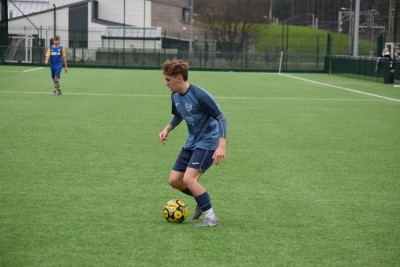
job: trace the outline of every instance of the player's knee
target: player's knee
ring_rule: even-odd
[[[187,175],[183,177],[183,183],[190,188],[190,184],[191,186],[192,184],[197,182],[197,181],[194,177],[188,176]]]
[[[181,182],[177,179],[175,178],[177,177],[169,177],[168,182],[171,187],[179,189],[181,186]]]

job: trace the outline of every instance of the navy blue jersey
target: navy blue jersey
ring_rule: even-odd
[[[177,93],[173,93],[171,97],[172,101],[172,112],[175,116],[170,124],[174,127],[179,124],[183,120],[185,120],[188,128],[188,137],[184,146],[185,149],[193,149],[198,148],[208,150],[215,150],[217,149],[220,137],[226,137],[226,125],[224,116],[219,107],[211,95],[201,88],[193,85],[192,84],[184,95]]]

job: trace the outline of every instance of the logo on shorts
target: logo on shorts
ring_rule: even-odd
[[[185,108],[189,113],[192,109],[192,104],[190,103],[185,103]]]
[[[199,165],[201,163],[197,162],[192,162],[192,165]]]

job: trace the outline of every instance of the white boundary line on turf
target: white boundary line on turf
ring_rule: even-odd
[[[376,101],[383,101],[385,100],[371,99],[350,99],[328,98],[287,98],[281,97],[283,98],[275,97],[239,97],[231,96],[233,97],[225,96],[216,96],[215,99],[246,100],[282,100],[305,101]],[[105,96],[126,97],[170,97],[170,95],[158,95],[124,94],[100,93],[63,93],[63,95],[80,96],[78,95],[85,96]],[[1,91],[0,89],[0,93],[15,94],[29,94],[48,95],[52,95],[48,92],[31,92],[9,91]]]
[[[38,68],[30,69],[23,71],[25,73],[33,71],[35,71],[43,69],[45,67],[40,67]]]
[[[63,95],[70,95],[74,96],[78,95],[89,96],[114,96],[133,97],[170,97],[170,95],[146,95],[126,94],[122,94],[102,93],[63,93]],[[0,89],[0,93],[17,94],[33,94],[46,95],[50,95],[51,97],[51,93],[47,92],[33,92],[9,91],[1,91]]]
[[[370,99],[359,99],[353,98],[355,99],[351,99],[345,98],[347,99],[339,98],[298,98],[280,97],[282,98],[276,97],[231,97],[217,96],[213,98],[220,99],[243,100],[285,100],[304,101],[376,101],[382,101],[384,100]]]
[[[5,73],[26,73],[28,72],[40,70],[44,68],[45,67],[40,67],[38,68],[30,69],[22,71],[20,70],[16,71],[18,70],[0,70],[0,72]]]
[[[369,93],[361,91],[348,88],[340,86],[324,83],[312,80],[299,77],[281,73],[280,75],[286,76],[287,77],[304,81],[317,84],[319,85],[331,87],[335,88],[352,92],[356,93],[370,96],[384,99],[396,102],[400,102],[400,99],[397,99]]]
[[[21,73],[21,71],[6,70],[0,70],[0,72],[5,73]]]

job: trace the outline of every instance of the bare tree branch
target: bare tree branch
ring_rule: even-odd
[[[217,41],[219,51],[231,54],[245,52],[247,40],[254,35],[256,29],[256,25],[254,22],[263,18],[264,11],[260,10],[260,5],[258,0],[220,0],[216,1],[210,0],[204,0],[201,7],[199,9],[199,19],[212,31],[214,39]],[[234,56],[230,56],[229,60],[235,60]]]

